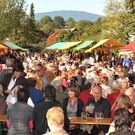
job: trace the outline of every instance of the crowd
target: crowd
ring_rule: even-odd
[[[37,135],[48,134],[52,135],[56,134],[61,135],[100,135],[111,134],[109,135],[125,134],[132,135],[135,130],[135,80],[135,72],[134,53],[128,54],[127,56],[121,55],[117,59],[113,52],[111,55],[98,53],[86,58],[82,52],[67,51],[56,55],[52,52],[30,54],[25,52],[19,55],[13,51],[1,56],[0,73],[0,114],[6,114],[8,131],[8,135],[30,135],[34,134]],[[95,117],[95,112],[102,112],[105,118],[111,118],[112,120],[110,127],[105,125],[76,125],[70,124],[70,117],[81,117],[81,112],[87,112],[87,117]],[[91,106],[94,106],[92,112],[90,112]]]

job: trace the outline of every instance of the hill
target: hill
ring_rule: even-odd
[[[77,21],[84,20],[88,20],[92,21],[92,22],[97,20],[99,17],[103,17],[103,16],[96,14],[86,12],[82,11],[74,11],[68,10],[70,11],[66,10],[62,10],[60,11],[55,11],[49,12],[37,13],[35,14],[35,18],[36,20],[40,20],[42,17],[46,16],[46,15],[51,17],[52,19],[57,16],[60,16],[64,18],[64,20],[68,20],[71,16],[75,21],[79,22]]]

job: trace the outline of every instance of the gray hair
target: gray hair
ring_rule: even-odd
[[[21,88],[23,88],[23,86],[22,85],[18,85],[13,89],[14,93],[14,94],[18,92],[17,91]]]
[[[122,86],[121,82],[119,81],[114,81],[112,85],[112,86],[114,92],[119,91],[121,90]]]
[[[52,80],[51,85],[53,85],[57,90],[58,88],[58,86],[63,83],[59,80]]]

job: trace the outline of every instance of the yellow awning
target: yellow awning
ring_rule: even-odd
[[[83,42],[81,41],[77,42],[70,42],[58,49],[60,50],[69,49],[69,48],[80,44],[81,43]]]
[[[5,46],[1,44],[0,44],[0,49],[7,49],[9,48]]]
[[[124,47],[125,45],[118,42],[112,39],[106,39],[99,41],[96,45],[89,49],[84,52],[87,53],[93,50],[107,50],[116,48],[120,47]],[[107,43],[107,47],[104,46],[104,43]],[[99,46],[101,46],[102,44],[102,47],[99,48]],[[115,45],[113,46],[108,46],[110,45]]]

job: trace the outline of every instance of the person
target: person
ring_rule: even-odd
[[[113,114],[117,106],[116,102],[117,98],[121,95],[121,92],[120,92],[122,85],[121,87],[121,82],[119,81],[114,81],[112,85],[113,89],[113,92],[110,94],[108,94],[107,99],[107,101],[108,99],[112,108],[111,109],[111,117],[113,117]]]
[[[108,70],[107,76],[109,80],[109,82],[108,86],[112,89],[112,85],[114,80],[114,72],[112,70]]]
[[[94,86],[92,90],[93,96],[94,97],[89,98],[86,103],[84,107],[85,107],[85,111],[88,112],[90,107],[89,106],[90,104],[94,104],[95,107],[94,108],[93,113],[89,114],[91,118],[92,117],[95,117],[95,112],[102,112],[104,114],[104,118],[110,118],[111,116],[111,108],[110,104],[108,100],[102,97],[102,88],[99,86],[95,86],[95,88]],[[91,132],[92,135],[105,135],[103,134],[107,133],[108,129],[108,126],[99,125],[97,126],[94,125],[94,126]],[[84,132],[87,134],[88,134],[88,132]]]
[[[14,72],[13,71],[13,69],[16,64],[16,63],[15,59],[11,58],[9,58],[8,60],[7,58],[6,66],[7,64],[7,69],[2,71],[1,73],[0,71],[0,81],[1,81],[5,74],[10,73]]]
[[[129,83],[127,78],[124,78],[120,79],[122,85],[121,92],[121,93],[125,94],[126,91],[129,87]]]
[[[41,135],[45,133],[46,133],[48,126],[46,116],[47,111],[51,108],[55,106],[63,108],[61,107],[63,106],[59,103],[55,101],[56,91],[55,87],[53,85],[47,84],[49,85],[45,86],[43,95],[45,98],[46,99],[42,102],[37,103],[34,108],[33,113],[33,121],[35,129],[35,135]],[[70,122],[68,118],[67,117],[66,113],[64,112],[65,119],[64,120],[65,127],[68,127]]]
[[[33,108],[31,106],[27,105],[27,101],[29,97],[29,92],[28,90],[24,88],[20,88],[17,93],[17,102],[8,108],[6,117],[7,119],[7,127],[9,128],[8,130],[8,134],[10,135],[14,135],[16,134],[21,135],[23,134],[28,135],[32,135],[31,129],[32,131],[33,127],[33,118],[32,116],[33,112]]]
[[[115,60],[115,56],[112,56],[111,60],[110,58],[109,61],[109,65],[111,69],[115,64],[116,63]]]
[[[21,85],[28,90],[29,90],[29,84],[27,79],[22,76],[22,74],[24,70],[24,68],[22,64],[16,64],[14,68],[13,69],[13,73],[9,73],[5,74],[3,78],[0,83],[3,87],[3,91],[6,98],[7,96],[6,103],[7,101],[7,105],[13,96],[12,93],[12,91],[17,85]]]
[[[130,87],[126,90],[125,95],[127,95],[130,99],[130,101],[134,106],[135,102],[135,91],[133,87]]]
[[[81,87],[82,89],[85,81],[83,77],[82,76],[81,77],[82,73],[80,69],[76,69],[75,72],[75,77],[79,78],[78,79],[78,83]]]
[[[66,113],[68,117],[81,117],[81,112],[84,105],[82,100],[78,98],[80,93],[80,88],[75,84],[73,84],[69,86],[68,89],[68,93],[69,97],[64,100],[63,105],[64,110]],[[71,132],[71,135],[78,135],[79,129],[80,128],[76,125],[70,125],[69,128],[68,132]]]
[[[59,107],[54,107],[50,108],[47,112],[46,117],[47,117],[48,125],[51,131],[48,133],[46,134],[49,135],[68,135],[67,132],[63,129],[64,125],[64,114],[63,110]],[[43,135],[45,135],[44,133]]]
[[[128,54],[128,57],[123,60],[123,68],[124,66],[128,68],[128,71],[130,69],[133,64],[131,58],[131,54]]]
[[[123,55],[121,54],[117,60],[116,62],[116,66],[120,65],[123,66]]]
[[[101,85],[100,86],[102,87],[103,95],[104,98],[107,98],[107,95],[112,93],[112,89],[108,86],[109,82],[109,81],[108,77],[102,77],[101,80]]]
[[[30,98],[31,96],[32,101],[34,104],[35,106],[37,104],[39,100],[43,99],[43,92],[42,91],[35,88],[36,83],[36,79],[32,78],[28,78],[29,86]]]
[[[36,74],[34,77],[36,80],[36,84],[35,88],[36,88],[42,91],[47,84],[48,86],[49,82],[50,84],[51,82],[55,77],[54,73],[51,71],[44,71],[44,68],[42,64],[37,64],[35,68]]]
[[[3,88],[1,84],[0,87],[0,114],[6,114],[7,105],[5,99],[2,95],[3,91]]]
[[[61,91],[62,81],[56,79],[57,80],[53,79],[55,80],[52,80],[51,85],[53,85],[56,89],[56,98],[55,99],[61,103],[62,105],[64,100],[64,99],[68,97],[68,94],[65,93]]]
[[[81,99],[84,103],[85,106],[87,99],[93,96],[90,92],[91,92],[91,83],[89,82],[85,82],[83,88],[83,92],[81,92],[78,98]]]
[[[114,123],[116,131],[113,132],[108,134],[109,135],[134,135],[134,132],[130,130],[132,122],[132,116],[128,110],[124,108],[120,108],[116,110],[114,114]]]

